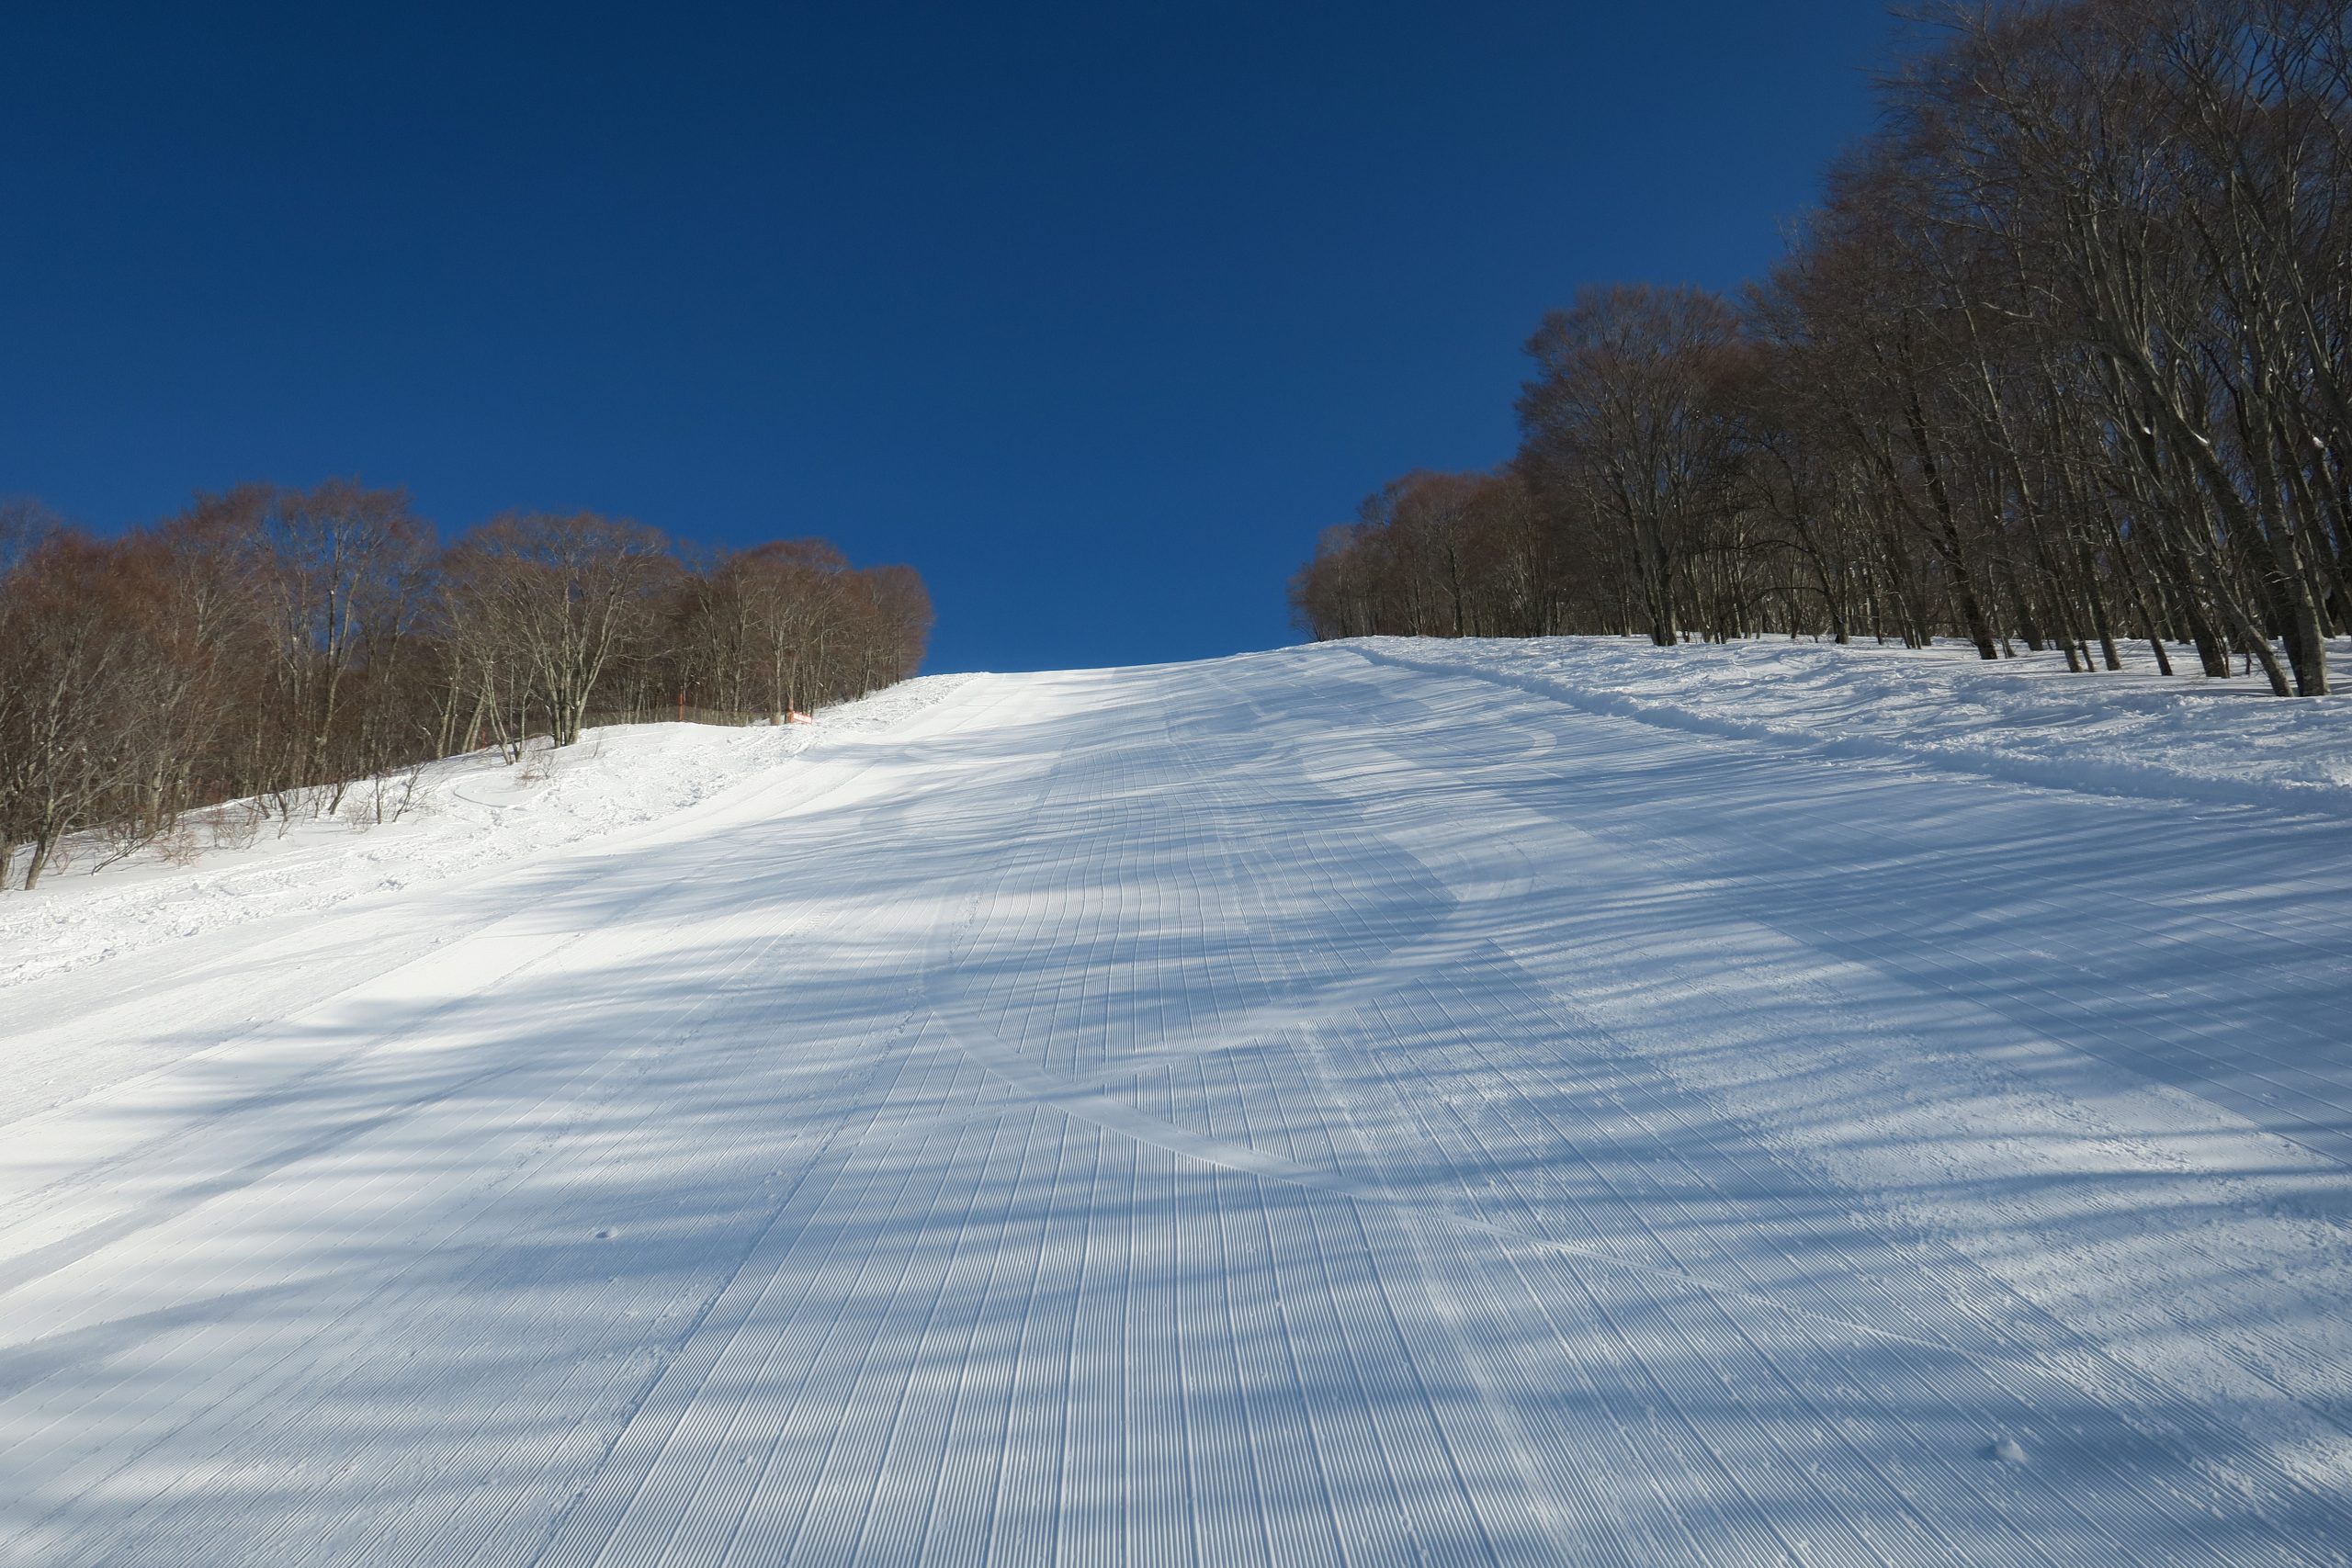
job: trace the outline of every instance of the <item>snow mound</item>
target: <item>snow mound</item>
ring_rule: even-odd
[[[956,674],[918,678],[824,711],[812,725],[729,727],[672,723],[593,728],[570,749],[536,748],[512,766],[492,751],[469,753],[425,765],[415,773],[352,785],[333,815],[262,823],[247,846],[210,848],[191,864],[175,865],[152,849],[108,865],[87,842],[66,845],[65,863],[34,891],[0,894],[0,989],[229,926],[330,908],[365,896],[390,893],[478,872],[672,816],[785,764],[827,739],[880,729],[946,699],[975,677]]]

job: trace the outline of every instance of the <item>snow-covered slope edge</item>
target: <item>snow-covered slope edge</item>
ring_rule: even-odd
[[[2144,646],[2129,654],[2124,672],[2071,673],[2056,653],[1985,664],[1964,646],[1924,649],[1763,641],[1657,649],[1639,638],[1442,639],[1382,637],[1340,644],[1380,664],[1436,673],[1469,675],[1560,701],[1582,711],[1627,717],[1690,733],[1778,743],[1832,757],[1886,761],[2018,784],[2097,794],[2352,815],[2352,702],[2278,699],[2261,694],[2261,681],[2157,676]],[[2352,639],[2332,649],[2340,666],[2352,666]]]
[[[687,723],[592,728],[573,749],[537,752],[512,767],[486,750],[447,759],[423,768],[396,820],[376,823],[374,790],[356,785],[336,816],[264,825],[247,847],[209,849],[191,864],[175,865],[151,851],[92,872],[88,847],[34,892],[0,894],[0,990],[223,927],[331,908],[364,896],[396,891],[504,864],[665,818],[787,761],[830,737],[888,727],[948,697],[974,677],[956,674],[919,678],[824,711],[811,727],[728,728]],[[398,798],[408,786],[395,779],[387,793]]]

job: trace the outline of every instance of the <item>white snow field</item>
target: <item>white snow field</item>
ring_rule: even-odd
[[[0,1552],[31,1564],[2288,1563],[2346,1562],[2352,1525],[2352,703],[2276,703],[2217,683],[1808,645],[1668,649],[1572,643],[1347,643],[1170,667],[934,682],[797,738],[659,731],[564,760],[575,797],[660,800],[546,839],[458,811],[223,869],[128,866],[0,900],[7,940],[47,943],[0,1000]]]

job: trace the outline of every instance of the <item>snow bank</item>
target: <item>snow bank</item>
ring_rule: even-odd
[[[1388,666],[1476,676],[1562,701],[1583,711],[1624,716],[1695,734],[1762,740],[1838,757],[1885,760],[2020,784],[2111,795],[2352,814],[2352,701],[2275,699],[2259,677],[2159,676],[2145,645],[2131,651],[2123,672],[2073,673],[2055,652],[1986,664],[1963,644],[1924,649],[1763,640],[1659,649],[1640,638],[1564,637],[1528,640],[1369,638],[1340,644]],[[2352,638],[2333,646],[2336,668],[2352,673]],[[2195,670],[2193,651],[2177,651],[2175,667]]]
[[[0,989],[222,927],[331,908],[362,896],[396,891],[505,863],[674,814],[792,760],[827,738],[881,728],[947,697],[972,676],[922,677],[822,712],[815,724],[734,728],[692,724],[658,724],[593,728],[571,749],[536,749],[512,767],[490,750],[445,759],[418,770],[412,790],[405,774],[353,786],[333,816],[262,824],[248,846],[208,848],[192,864],[177,865],[154,848],[107,865],[89,840],[67,844],[65,862],[33,892],[0,893]]]

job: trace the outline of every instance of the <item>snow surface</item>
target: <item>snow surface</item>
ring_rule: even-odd
[[[364,834],[324,829],[188,867],[129,864],[0,903],[0,1555],[29,1563],[2342,1562],[2352,1545],[2352,837],[2345,705],[1872,649],[1375,642],[1149,669],[981,678],[902,689],[805,731],[609,731],[535,783],[476,761],[435,773],[434,810]]]

